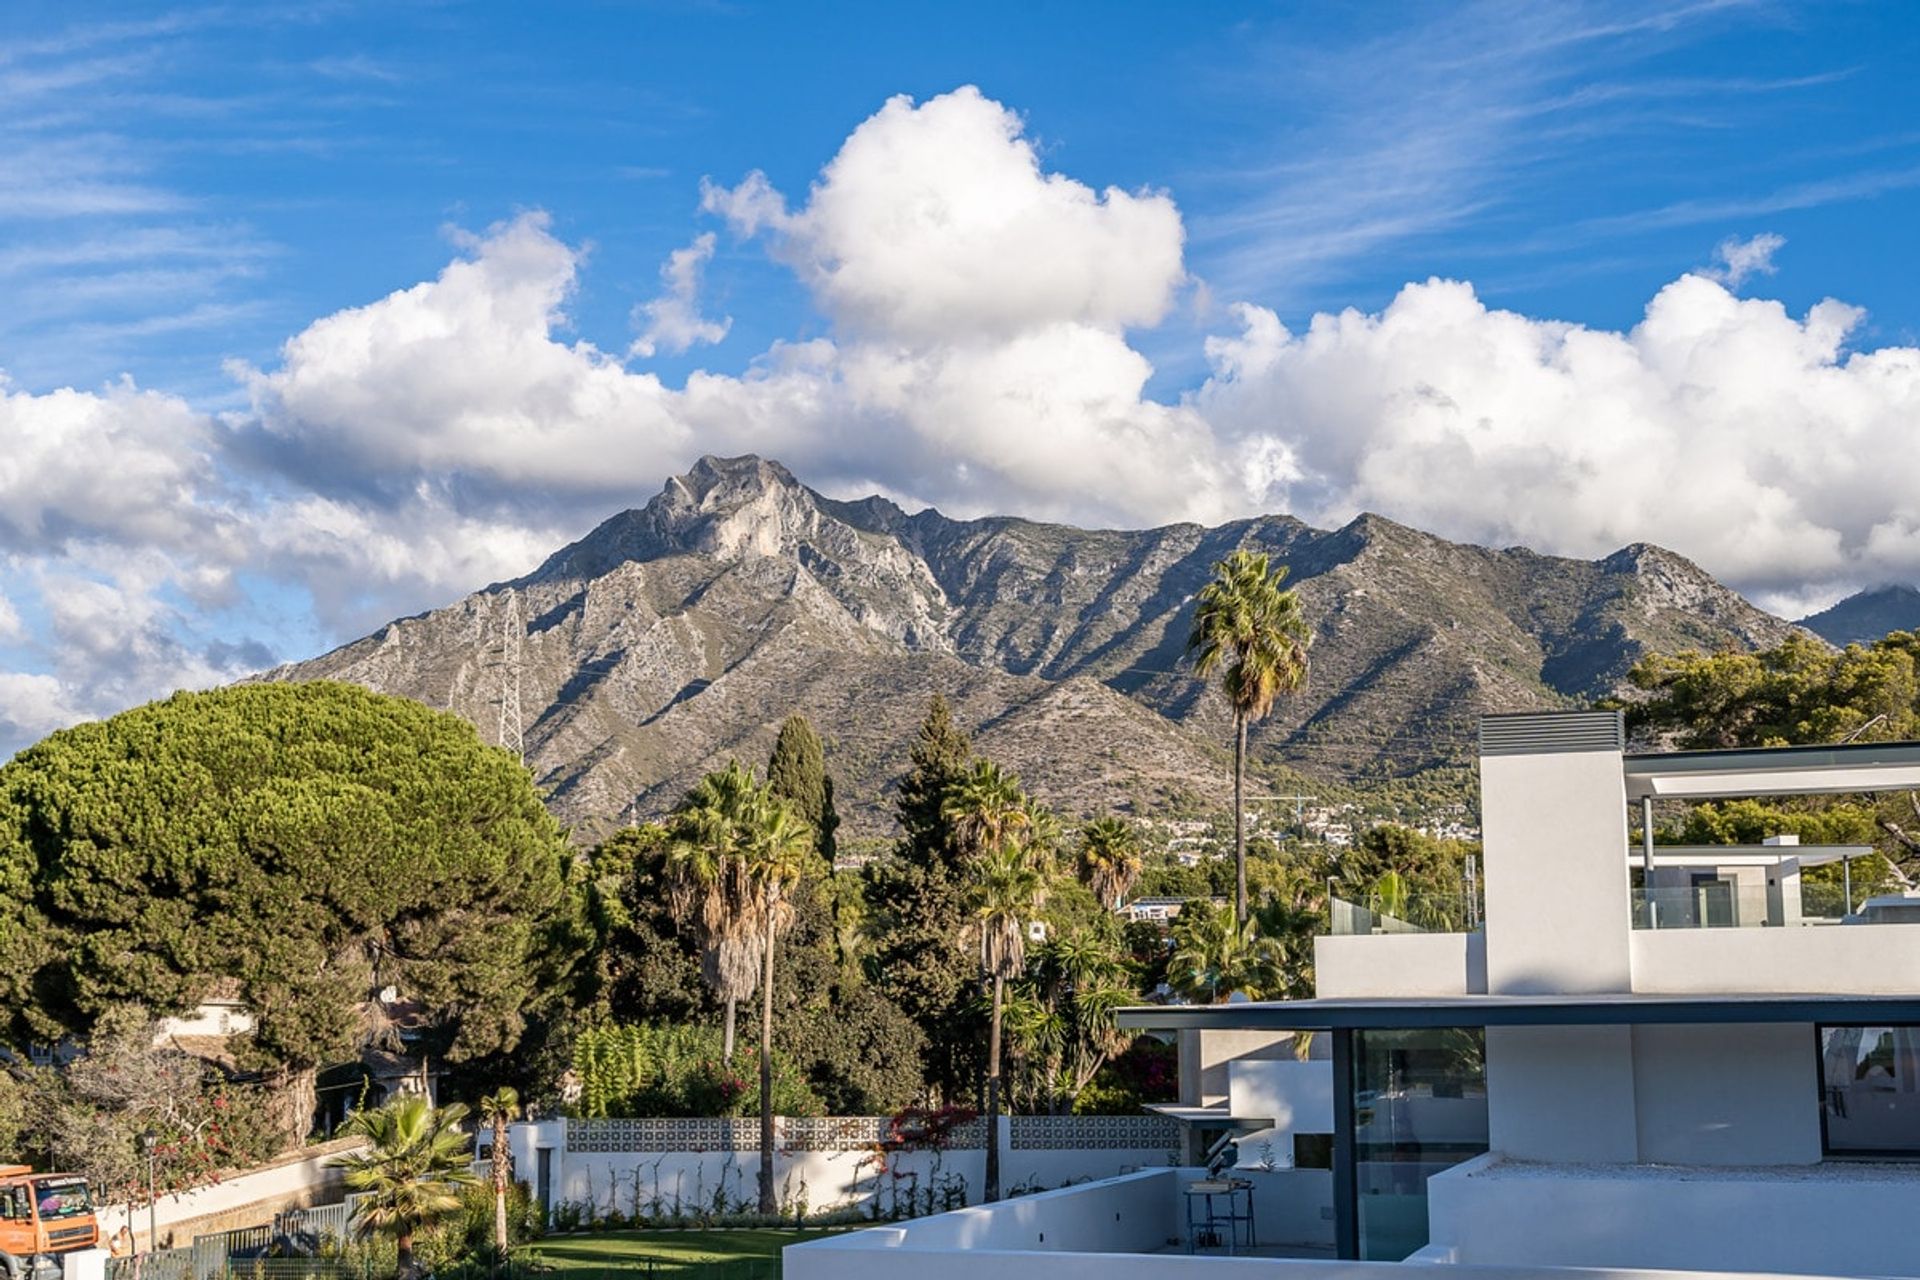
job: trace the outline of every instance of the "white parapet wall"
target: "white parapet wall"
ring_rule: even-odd
[[[1702,1270],[1842,1276],[1920,1276],[1920,1251],[1914,1247],[1911,1215],[1920,1198],[1920,1168],[1871,1163],[1737,1168],[1634,1165],[1535,1165],[1495,1156],[1477,1158],[1428,1180],[1430,1238],[1467,1271],[1478,1265],[1533,1268],[1570,1267]]]
[[[1783,928],[1724,928],[1636,929],[1631,932],[1632,978],[1635,992],[1659,994],[1809,993],[1908,994],[1920,989],[1920,924],[1840,924]]]
[[[1487,991],[1485,933],[1407,933],[1315,937],[1315,992],[1319,998],[1414,997],[1441,997],[1483,994]]]
[[[1202,1176],[1199,1170],[1169,1168],[796,1244],[783,1251],[785,1280],[1404,1280],[1410,1264],[1305,1258],[1231,1257],[1184,1253],[1184,1185]],[[1412,1265],[1443,1263],[1448,1280],[1538,1280],[1563,1274],[1566,1280],[1728,1280],[1724,1273],[1709,1271],[1655,1271],[1598,1267],[1566,1272],[1536,1262],[1494,1267],[1451,1258],[1445,1245],[1436,1245]],[[1698,1224],[1702,1235],[1715,1235],[1717,1223]],[[1540,1216],[1551,1218],[1567,1211],[1556,1205]]]

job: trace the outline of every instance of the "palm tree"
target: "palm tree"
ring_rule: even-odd
[[[424,1096],[408,1093],[378,1109],[356,1112],[343,1128],[346,1133],[368,1139],[368,1150],[336,1157],[328,1163],[343,1170],[347,1189],[365,1194],[353,1217],[360,1235],[386,1234],[394,1237],[402,1280],[414,1272],[412,1252],[416,1232],[461,1210],[460,1191],[478,1182],[471,1170],[470,1139],[457,1128],[468,1112],[459,1103],[436,1110]]]
[[[723,1059],[730,1064],[734,1051],[738,1003],[753,994],[761,967],[763,932],[759,926],[755,886],[751,883],[742,847],[764,801],[751,771],[732,759],[725,769],[705,775],[688,793],[669,821],[666,866],[671,911],[678,919],[692,923],[700,936],[703,977],[724,1006]]]
[[[1296,692],[1306,680],[1311,633],[1293,591],[1282,589],[1287,567],[1270,568],[1268,554],[1240,549],[1213,566],[1214,579],[1201,590],[1187,645],[1202,679],[1220,669],[1235,723],[1234,812],[1236,876],[1235,920],[1247,920],[1244,789],[1248,725],[1267,716],[1278,694]]]
[[[1046,884],[1044,872],[1032,847],[1017,839],[1003,838],[972,858],[971,906],[982,931],[982,958],[992,982],[992,994],[986,1102],[988,1132],[984,1197],[989,1203],[999,1199],[998,1119],[1001,1105],[1002,1025],[1005,981],[1024,972],[1027,921],[1044,901]]]
[[[480,1104],[480,1119],[492,1127],[492,1141],[490,1169],[494,1203],[496,1248],[504,1255],[509,1246],[507,1214],[507,1194],[509,1178],[508,1126],[521,1115],[518,1092],[510,1087],[502,1087],[494,1093],[483,1097]]]
[[[792,888],[812,868],[817,856],[814,828],[769,791],[760,791],[743,847],[748,877],[755,890],[764,970],[761,976],[762,1008],[759,1057],[760,1123],[759,1212],[769,1215],[777,1211],[774,1188],[772,1070],[773,996],[775,946],[793,922]]]
[[[1173,927],[1174,951],[1169,961],[1168,976],[1170,984],[1185,997],[1219,1004],[1237,991],[1256,999],[1284,985],[1283,960],[1280,949],[1272,940],[1260,934],[1252,920],[1239,921],[1223,909],[1197,899],[1184,905]]]
[[[984,757],[976,759],[949,791],[942,805],[942,813],[950,822],[961,848],[976,857],[1000,846],[1008,838],[1027,833],[1036,816],[1036,808],[1022,790],[1019,779]]]
[[[1143,866],[1141,840],[1132,825],[1115,816],[1106,816],[1090,822],[1082,829],[1077,868],[1081,880],[1085,883],[1104,909],[1117,909],[1139,876]]]

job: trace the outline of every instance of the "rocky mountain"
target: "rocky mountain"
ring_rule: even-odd
[[[492,738],[517,682],[527,756],[561,815],[586,837],[623,818],[666,810],[697,775],[734,755],[760,763],[786,713],[805,711],[825,734],[850,828],[885,830],[885,788],[899,771],[930,694],[944,691],[975,741],[1066,811],[1155,806],[1181,794],[1219,803],[1226,793],[1226,707],[1181,661],[1193,597],[1218,559],[1240,545],[1266,550],[1289,568],[1315,632],[1310,681],[1255,733],[1258,755],[1323,775],[1363,769],[1405,772],[1468,755],[1480,713],[1566,704],[1612,690],[1647,649],[1774,645],[1790,631],[1676,554],[1637,544],[1595,563],[1452,543],[1369,514],[1328,532],[1285,516],[1135,531],[1087,530],[1010,518],[957,521],[930,509],[911,515],[884,499],[832,501],[805,487],[777,462],[707,457],[642,508],[619,514],[521,579],[488,587],[445,609],[395,621],[365,639],[265,677],[346,679],[458,711]]]
[[[1871,643],[1894,631],[1920,631],[1920,591],[1910,586],[1894,585],[1855,594],[1824,610],[1801,620],[1799,624],[1837,646],[1855,643]]]

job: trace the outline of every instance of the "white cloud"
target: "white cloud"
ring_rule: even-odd
[[[1766,592],[1908,572],[1919,562],[1904,534],[1920,516],[1920,460],[1906,444],[1920,409],[1920,349],[1849,352],[1845,344],[1861,313],[1828,300],[1797,319],[1776,302],[1738,299],[1715,281],[1688,274],[1659,291],[1638,326],[1623,334],[1488,309],[1466,284],[1438,280],[1407,286],[1382,314],[1320,315],[1298,336],[1259,308],[1244,308],[1242,336],[1209,344],[1217,372],[1194,402],[1218,431],[1246,438],[1275,438],[1290,450],[1301,475],[1272,492],[1273,503],[1328,522],[1367,508],[1457,538],[1592,556],[1634,541],[1654,541],[1680,551],[1749,591]]]
[[[1720,242],[1715,251],[1715,266],[1704,270],[1702,274],[1725,285],[1729,290],[1736,290],[1751,276],[1758,274],[1773,275],[1777,269],[1772,259],[1775,253],[1786,244],[1785,237],[1775,233],[1760,233],[1746,240],[1730,237]]]
[[[74,543],[94,541],[211,553],[234,536],[231,522],[219,504],[220,486],[211,455],[209,423],[179,398],[139,389],[126,379],[97,393],[64,389],[39,396],[12,390],[0,375],[0,493],[0,550],[59,553]]]
[[[652,375],[634,374],[590,343],[555,340],[582,256],[549,234],[546,216],[533,213],[461,242],[468,255],[452,263],[435,279],[317,321],[283,345],[280,367],[266,372],[238,366],[253,405],[235,428],[252,445],[266,447],[299,482],[335,496],[344,493],[394,506],[410,503],[422,487],[478,487],[483,501],[532,506],[587,495],[602,505],[630,495],[640,477],[655,478],[684,452],[685,429],[670,413],[671,396]]]
[[[678,355],[697,343],[714,344],[724,339],[731,325],[731,317],[716,322],[700,315],[697,298],[702,269],[715,253],[716,237],[710,232],[697,236],[691,244],[672,253],[660,272],[667,291],[653,300],[635,307],[634,322],[643,329],[630,348],[630,354],[651,358],[658,350]]]
[[[24,633],[22,622],[16,608],[4,593],[0,593],[0,643],[21,638]]]
[[[14,751],[55,730],[87,718],[86,712],[69,700],[68,692],[57,678],[46,674],[0,671],[0,761]]]
[[[1168,195],[1107,189],[1102,194],[1063,175],[1046,173],[1018,115],[968,86],[919,105],[898,96],[855,130],[815,184],[805,207],[789,214],[785,202],[758,173],[731,190],[708,186],[703,203],[750,235],[765,229],[774,235],[780,254],[812,289],[820,306],[844,331],[912,343],[1002,337],[1061,320],[1113,330],[1159,322],[1184,278],[1181,217]]]

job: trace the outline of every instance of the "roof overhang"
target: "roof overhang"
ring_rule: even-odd
[[[1825,865],[1869,856],[1875,852],[1872,846],[1846,845],[1723,845],[1672,846],[1656,845],[1653,860],[1655,868],[1674,867],[1771,867],[1788,860],[1796,861],[1803,867]],[[1628,861],[1635,867],[1642,865],[1643,849],[1631,846],[1627,852]]]
[[[1737,750],[1634,754],[1624,756],[1625,781],[1628,798],[1703,798],[1803,794],[1842,794],[1920,788],[1920,743],[1902,742]]]
[[[1608,994],[1486,995],[1453,997],[1320,999],[1197,1006],[1134,1006],[1117,1011],[1118,1026],[1139,1030],[1231,1030],[1326,1031],[1346,1029],[1411,1029],[1457,1027],[1787,1023],[1880,1024],[1920,1022],[1920,995],[1882,996],[1790,994],[1674,995]]]

